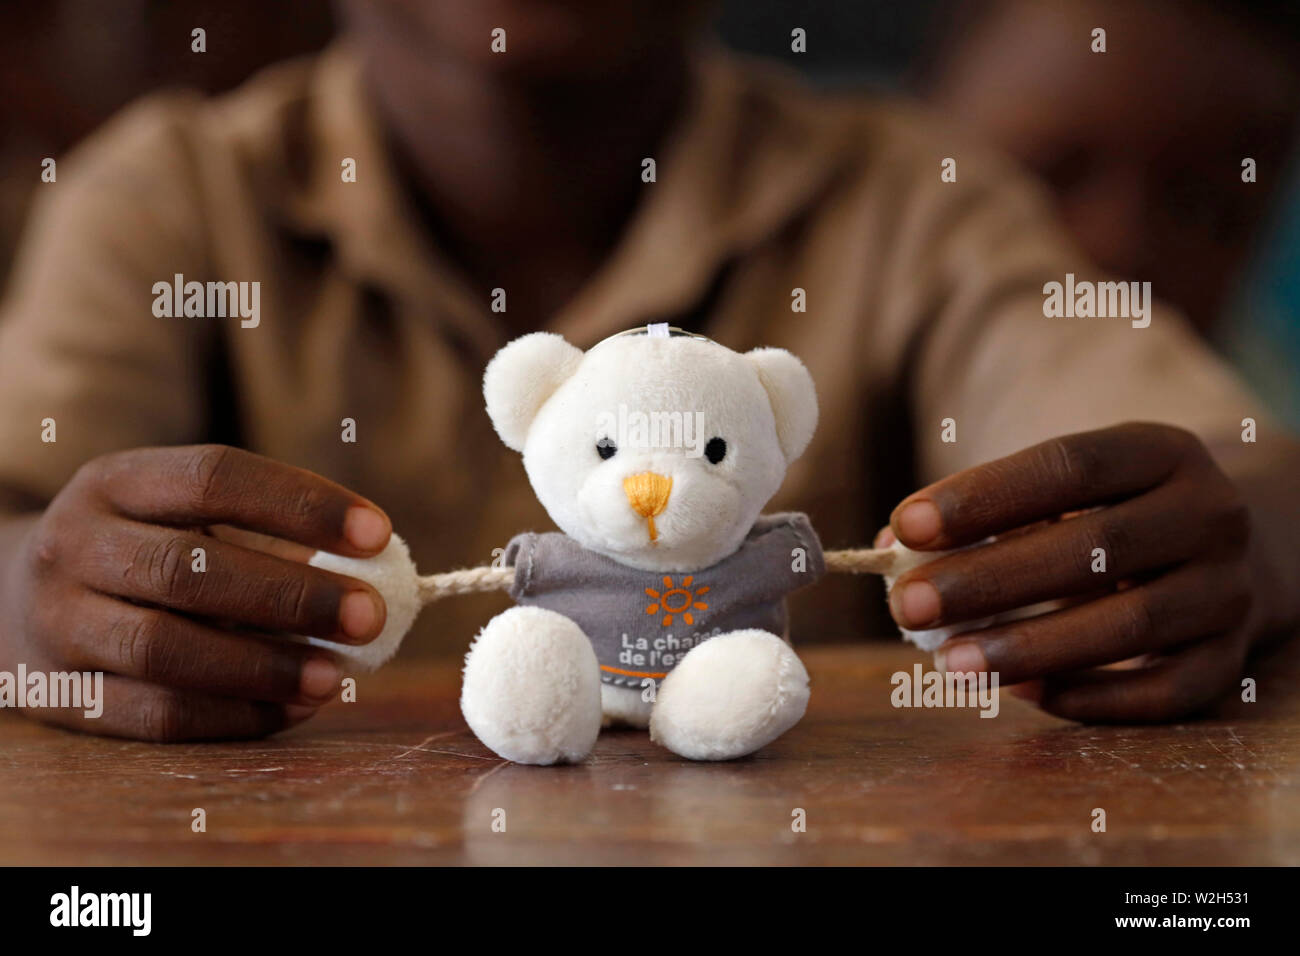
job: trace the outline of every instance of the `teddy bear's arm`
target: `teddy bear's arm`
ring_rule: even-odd
[[[882,575],[885,580],[886,594],[890,593],[897,578],[909,570],[950,553],[949,551],[933,552],[920,552],[909,549],[896,541],[891,547],[878,549],[853,549],[824,552],[827,572],[850,573],[854,574],[871,573]],[[972,625],[941,628],[925,631],[912,631],[900,629],[904,638],[924,650],[932,651],[956,632],[987,622],[976,622]]]
[[[914,568],[953,553],[951,550],[926,552],[914,551],[896,542],[888,549],[854,549],[825,552],[827,571],[846,573],[875,573],[884,576],[887,596],[892,589],[897,578]],[[1058,601],[1046,601],[1024,608],[981,619],[925,630],[909,630],[900,628],[903,637],[925,651],[933,651],[956,634],[979,629],[990,625],[1032,616],[1058,609],[1062,603]]]
[[[902,571],[894,566],[900,563],[901,553],[893,548],[880,549],[855,549],[835,550],[823,552],[827,572],[859,574],[866,573],[895,576]]]
[[[382,555],[369,559],[354,559],[318,552],[311,564],[368,581],[379,590],[387,605],[387,622],[381,635],[368,645],[353,647],[311,638],[310,643],[325,646],[368,670],[376,669],[394,654],[423,606],[450,596],[511,589],[515,575],[515,567],[482,566],[428,575],[419,575],[402,539],[395,535]],[[939,555],[914,552],[897,545],[887,549],[855,549],[825,552],[827,571],[846,573],[873,573],[885,575],[888,584],[902,572]]]
[[[395,654],[422,607],[442,598],[462,594],[509,589],[514,578],[514,567],[477,567],[424,576],[419,575],[403,539],[394,534],[385,550],[375,557],[363,559],[343,557],[325,552],[317,552],[309,562],[314,566],[366,581],[376,588],[384,599],[387,611],[385,625],[379,636],[367,645],[346,645],[315,638],[302,638],[310,643],[328,648],[340,657],[367,671],[375,670]]]
[[[425,605],[449,596],[499,590],[509,590],[514,580],[514,570],[512,566],[502,567],[483,566],[417,577],[417,591],[421,604]]]

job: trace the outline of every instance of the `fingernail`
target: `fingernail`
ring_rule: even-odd
[[[366,591],[353,591],[345,595],[340,604],[339,615],[340,626],[344,634],[351,639],[360,640],[374,636],[379,630],[385,614],[379,598]]]
[[[353,547],[367,551],[378,551],[386,545],[391,533],[391,528],[388,521],[384,515],[372,508],[361,506],[353,506],[345,513],[344,528],[344,536]]]
[[[332,695],[340,685],[342,676],[339,668],[330,658],[320,657],[311,657],[304,663],[300,677],[300,694],[306,699],[321,700]]]
[[[977,644],[969,641],[952,645],[935,652],[935,668],[942,672],[961,674],[982,672],[986,669],[987,663],[981,650]]]
[[[895,590],[895,611],[901,618],[904,625],[911,629],[926,627],[936,623],[940,616],[940,596],[936,587],[928,581],[916,580],[905,584],[903,588]]]
[[[933,540],[940,534],[942,522],[939,510],[933,502],[923,499],[904,504],[895,520],[903,544],[911,546],[921,546]]]
[[[879,531],[873,543],[873,547],[878,548],[887,548],[892,546],[897,541],[894,533],[890,527],[887,526]]]

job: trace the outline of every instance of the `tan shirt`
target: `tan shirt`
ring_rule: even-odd
[[[277,66],[220,100],[173,94],[151,97],[118,117],[58,165],[58,182],[44,185],[0,317],[0,505],[15,509],[47,503],[83,462],[110,449],[225,440],[321,473],[371,498],[387,510],[424,572],[488,562],[517,532],[553,528],[526,481],[521,462],[496,439],[480,400],[481,370],[509,335],[484,293],[470,289],[422,231],[383,147],[355,58],[341,45],[316,59]],[[905,108],[866,99],[815,95],[784,75],[712,54],[701,62],[694,99],[621,243],[583,290],[545,326],[583,347],[635,324],[666,320],[700,331],[735,349],[780,345],[803,357],[816,382],[823,413],[818,433],[770,508],[807,512],[827,549],[867,543],[899,498],[925,481],[1058,434],[1139,418],[1184,424],[1205,435],[1237,433],[1241,419],[1262,409],[1173,313],[1157,311],[1148,329],[1134,329],[1126,319],[1045,318],[1043,283],[1093,271],[1048,217],[1046,198],[1014,173]],[[879,584],[832,577],[795,598],[791,626],[796,639],[841,639],[884,628]],[[189,281],[260,281],[260,325],[243,329],[238,318],[155,317],[153,286],[180,273]],[[506,597],[453,600],[422,616],[414,645],[457,653]],[[941,161],[956,159],[957,182],[941,182]],[[45,418],[57,421],[57,443],[40,440]],[[343,159],[356,160],[356,183],[341,181]],[[356,421],[356,443],[340,440],[345,417]],[[807,312],[791,311],[795,288],[806,292]],[[955,420],[956,442],[942,441],[944,419]]]

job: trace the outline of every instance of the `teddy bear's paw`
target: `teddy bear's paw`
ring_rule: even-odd
[[[524,764],[544,765],[582,760],[593,747],[601,725],[601,686],[599,668],[591,643],[578,625],[564,615],[538,607],[518,606],[499,614],[484,627],[466,656],[461,701],[463,716],[480,741],[504,759]]]
[[[692,649],[661,683],[650,721],[651,739],[677,754],[695,760],[727,760],[750,754],[781,736],[802,718],[809,698],[809,679],[805,668],[788,644],[773,634],[759,630],[742,630],[714,637]]]
[[[327,648],[344,661],[364,671],[374,671],[395,655],[419,612],[418,575],[406,543],[394,533],[384,550],[372,558],[352,558],[319,551],[310,559],[309,565],[368,582],[383,596],[386,607],[385,622],[380,634],[372,641],[363,645],[351,645],[332,642],[317,638],[306,638],[306,643]]]

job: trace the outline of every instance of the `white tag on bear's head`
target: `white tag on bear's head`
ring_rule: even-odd
[[[647,336],[654,338],[670,338],[670,325],[666,322],[661,323],[651,323],[647,325]]]

